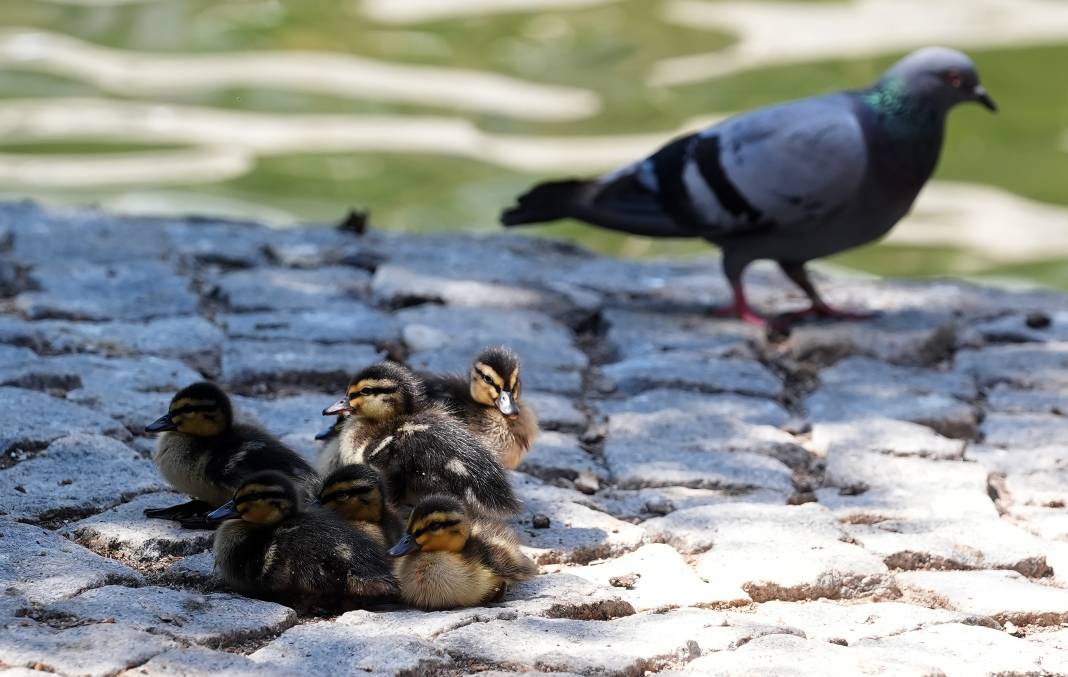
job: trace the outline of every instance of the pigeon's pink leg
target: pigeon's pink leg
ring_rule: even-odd
[[[808,318],[854,320],[864,320],[874,318],[878,313],[870,312],[846,311],[835,308],[826,303],[821,297],[811,281],[803,264],[789,264],[780,262],[780,266],[785,274],[808,296],[812,304],[807,310],[785,314],[781,319],[794,321]]]
[[[747,324],[763,328],[766,324],[765,319],[754,311],[749,305],[747,301],[741,283],[732,284],[734,300],[731,305],[713,309],[712,313],[714,317],[729,318],[737,318]]]

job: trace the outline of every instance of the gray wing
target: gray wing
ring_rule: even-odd
[[[865,175],[868,157],[864,132],[846,95],[835,95],[762,109],[731,119],[690,136],[674,141],[636,167],[636,175],[647,177],[643,183],[656,192],[666,211],[695,234],[710,237],[741,234],[761,229],[795,229],[827,219],[852,201]]]

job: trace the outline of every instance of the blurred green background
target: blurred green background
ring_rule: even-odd
[[[730,21],[686,23],[669,0],[584,0],[544,3],[489,2],[475,15],[456,14],[464,2],[320,0],[3,0],[0,11],[0,194],[138,212],[218,214],[287,222],[335,222],[352,206],[370,209],[374,227],[411,231],[496,229],[496,214],[518,193],[544,177],[591,173],[641,153],[700,120],[778,101],[867,84],[910,46],[889,46],[877,56],[823,55],[749,67],[688,83],[658,83],[655,73],[664,60],[737,48],[744,37]],[[947,43],[967,48],[1003,111],[996,117],[975,106],[954,112],[937,180],[975,184],[974,190],[946,194],[889,241],[838,256],[837,264],[879,274],[913,276],[950,274],[1023,280],[1067,288],[1068,206],[1068,80],[1068,29],[1060,45],[1051,23],[1033,39],[995,47],[985,45],[980,31],[965,45],[959,33],[947,33]],[[624,237],[572,222],[526,232],[573,239],[600,251],[630,256],[685,255],[706,250],[703,244]],[[848,19],[852,0],[795,0],[796,9],[775,3],[784,29],[790,27],[790,12],[831,11]],[[425,139],[388,124],[432,117]],[[850,22],[828,21],[825,39],[831,45]],[[945,0],[965,12],[996,1]],[[474,72],[474,79],[451,88],[450,77],[460,71]],[[749,3],[735,1],[718,5],[725,12]],[[986,229],[972,228],[973,218],[988,221]],[[331,60],[332,55],[352,55],[360,61]],[[999,203],[996,209],[985,202],[988,191]],[[704,0],[714,17],[718,0]],[[278,61],[244,61],[259,54]],[[362,78],[379,77],[370,88]]]

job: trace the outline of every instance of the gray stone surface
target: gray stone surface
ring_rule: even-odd
[[[58,518],[102,510],[137,494],[161,488],[163,484],[153,464],[129,447],[113,439],[98,435],[76,434],[55,440],[43,451],[31,458],[0,472],[0,509],[7,518],[34,521]]]
[[[890,585],[888,568],[874,555],[852,543],[828,509],[812,504],[797,506],[757,506],[745,504],[725,504],[684,510],[644,522],[643,526],[652,540],[669,543],[685,552],[698,553],[695,570],[703,579],[736,585],[757,601],[776,599],[792,600],[825,598],[838,599],[887,592]],[[788,559],[778,555],[785,551],[792,553]]]
[[[278,230],[211,219],[121,219],[97,212],[47,209],[23,203],[0,210],[0,377],[0,667],[14,674],[234,675],[689,674],[1065,674],[1068,573],[1068,295],[1038,291],[1016,292],[951,281],[900,282],[821,275],[820,286],[834,305],[880,311],[874,321],[807,323],[772,341],[751,326],[707,316],[729,293],[714,255],[682,261],[617,261],[566,244],[514,235],[344,233],[327,227]],[[430,613],[396,608],[298,620],[287,608],[232,595],[215,575],[210,533],[142,517],[143,508],[175,504],[147,459],[154,439],[139,432],[187,382],[211,377],[231,389],[238,419],[261,425],[311,459],[319,449],[312,437],[328,422],[318,412],[337,397],[354,371],[386,354],[422,369],[464,373],[482,347],[507,344],[522,356],[525,400],[541,415],[543,435],[520,472],[508,473],[524,506],[513,522],[525,552],[539,562],[539,573],[487,606]],[[801,308],[806,300],[764,261],[746,272],[751,301],[759,308]],[[1027,314],[1042,310],[1051,320],[1046,328],[1027,325]]]
[[[0,541],[3,545],[3,554],[0,558],[0,590],[16,594],[32,603],[45,604],[69,597],[88,589],[109,584],[137,585],[143,579],[139,573],[119,563],[96,555],[82,547],[44,529],[14,522],[0,521]]]
[[[15,298],[16,307],[29,319],[110,320],[134,320],[192,314],[196,312],[197,300],[190,288],[190,281],[176,273],[173,268],[160,262],[129,260],[119,263],[104,265],[58,263],[35,266],[31,275],[39,290],[23,292]]]
[[[293,610],[282,605],[223,593],[198,594],[151,586],[137,588],[106,586],[84,592],[72,598],[54,603],[44,608],[44,614],[100,623],[114,623],[147,631],[185,641],[215,647],[229,645],[283,631],[295,623],[298,617]]]
[[[51,442],[74,431],[89,433],[110,434],[121,438],[129,436],[121,424],[109,417],[79,405],[41,393],[20,388],[0,387],[0,449],[3,453],[4,464],[19,460],[28,453],[42,449]]]
[[[26,619],[6,626],[0,644],[0,664],[27,667],[69,675],[106,676],[145,662],[155,655],[176,646],[172,640],[121,624],[99,623],[63,629],[56,629]]]
[[[240,339],[227,342],[222,359],[222,380],[228,384],[258,391],[287,385],[341,392],[359,366],[377,361],[384,356],[371,346],[358,344],[352,345],[325,345],[295,341],[264,341]]]
[[[67,525],[60,531],[64,535],[96,552],[118,559],[148,564],[157,562],[163,558],[196,554],[211,548],[213,536],[211,531],[183,529],[175,522],[167,520],[149,519],[142,514],[145,509],[168,507],[188,501],[189,497],[171,492],[160,492],[142,496],[93,516]]]

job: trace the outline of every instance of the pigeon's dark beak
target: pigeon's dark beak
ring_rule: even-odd
[[[348,400],[346,398],[342,398],[322,411],[322,416],[345,414],[351,413],[351,407]]]
[[[220,521],[234,518],[240,516],[240,514],[236,509],[234,500],[231,500],[208,514],[206,519],[213,521]]]
[[[977,85],[973,90],[974,100],[979,103],[992,112],[997,112],[998,108],[997,104],[982,85]]]
[[[171,418],[169,414],[165,414],[153,422],[145,426],[144,431],[147,433],[153,433],[167,431],[172,431],[177,429],[177,427]]]
[[[518,408],[511,393],[507,391],[502,390],[496,401],[496,406],[500,412],[506,416],[511,417],[518,415]]]
[[[416,542],[414,537],[410,534],[406,534],[401,540],[388,550],[387,554],[391,557],[400,557],[420,549],[420,545]]]

